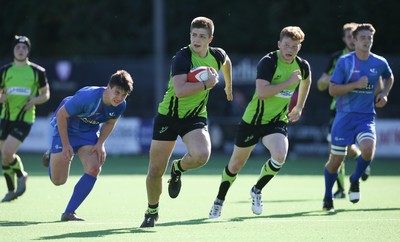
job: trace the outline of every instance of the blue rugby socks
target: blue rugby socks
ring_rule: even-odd
[[[338,174],[336,173],[329,173],[325,167],[324,171],[325,183],[325,193],[324,197],[327,198],[333,198],[332,189],[336,180],[338,176]]]
[[[359,181],[359,180],[361,176],[364,172],[368,165],[369,166],[371,162],[372,161],[367,161],[363,159],[361,155],[360,155],[357,160],[357,163],[356,168],[354,172],[351,176],[351,182],[355,182]]]
[[[78,208],[88,195],[91,191],[94,186],[97,179],[96,177],[90,175],[85,173],[78,182],[75,186],[73,193],[65,211],[65,213],[74,213],[77,208]]]

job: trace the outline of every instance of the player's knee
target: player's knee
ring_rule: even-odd
[[[93,166],[94,167],[90,167],[84,172],[92,176],[96,177],[100,174],[101,170],[101,167]]]
[[[163,176],[163,175],[165,171],[166,170],[159,167],[153,166],[152,166],[148,169],[147,178],[151,180],[153,179],[160,178]]]
[[[53,175],[50,179],[53,184],[57,186],[61,186],[61,185],[65,184],[67,179],[59,177],[54,177]]]
[[[208,162],[210,154],[208,151],[202,151],[198,152],[194,152],[190,153],[191,158],[193,163],[197,163],[199,167],[200,166],[204,165]]]
[[[273,154],[272,157],[275,161],[281,164],[283,164],[285,162],[286,158],[286,153],[284,152],[280,152],[282,153]]]
[[[13,162],[14,158],[14,153],[11,152],[6,150],[3,150],[2,153],[2,160],[4,165],[9,165]]]
[[[374,153],[373,149],[371,148],[365,148],[361,149],[361,154],[364,160],[372,160]]]
[[[243,166],[241,165],[244,163],[240,162],[235,162],[230,164],[228,170],[229,168],[229,170],[232,174],[236,174],[239,173]]]
[[[371,160],[374,155],[375,149],[374,143],[372,142],[363,142],[361,146],[360,144],[359,150],[360,149],[363,159],[367,160]]]

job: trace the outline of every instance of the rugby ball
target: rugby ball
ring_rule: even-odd
[[[209,79],[208,74],[208,69],[210,68],[212,73],[216,75],[217,75],[217,73],[212,67],[202,66],[198,66],[200,67],[196,67],[190,70],[187,77],[189,83],[190,82],[201,82],[205,81]]]

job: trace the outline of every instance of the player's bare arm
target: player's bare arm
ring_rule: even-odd
[[[391,77],[384,80],[384,84],[382,89],[376,96],[375,101],[375,105],[377,108],[381,108],[385,106],[388,100],[388,96],[391,89],[393,85],[394,79],[394,78],[392,75]]]
[[[173,76],[172,80],[174,87],[175,94],[178,98],[182,98],[186,97],[191,96],[200,92],[204,91],[204,84],[206,85],[207,89],[210,89],[214,87],[218,82],[218,76],[213,74],[211,70],[212,69],[208,69],[209,74],[208,72],[209,79],[203,82],[198,82],[194,83],[192,82],[188,82],[188,75],[186,74],[182,74]]]
[[[174,87],[175,94],[178,98],[182,98],[186,97],[191,96],[202,91],[204,91],[204,86],[202,82],[192,83],[187,81],[187,74],[179,74],[181,75],[177,75],[173,76],[172,80]]]
[[[35,105],[43,104],[43,103],[47,102],[50,98],[50,91],[48,83],[47,85],[39,89],[39,95],[36,97],[31,97],[29,101],[30,102],[27,102],[24,108],[25,111],[29,110],[31,108]]]
[[[7,97],[7,96],[4,91],[4,89],[0,89],[0,103],[4,103],[6,101]]]
[[[70,144],[68,134],[67,128],[68,124],[68,120],[67,120],[70,116],[63,105],[58,111],[56,115],[57,121],[57,125],[58,129],[61,139],[63,148],[61,153],[65,161],[70,161],[72,158],[74,154],[73,150]]]
[[[117,123],[118,119],[111,119],[104,123],[103,122],[102,128],[101,126],[99,137],[97,142],[96,145],[99,145],[97,144],[104,146],[105,143],[107,139],[114,129]]]
[[[329,88],[329,92],[331,96],[338,96],[343,95],[355,89],[362,89],[367,87],[368,85],[368,79],[365,75],[358,80],[358,81],[345,84],[336,84],[331,82]]]
[[[107,139],[112,132],[116,125],[118,119],[111,119],[104,123],[103,124],[100,130],[100,134],[97,143],[92,147],[91,151],[92,153],[96,153],[98,160],[98,162],[102,164],[105,162],[106,158],[106,154],[105,143]]]
[[[300,75],[301,74],[300,70],[296,70],[295,72],[294,70],[290,78],[286,81],[282,82],[278,84],[271,84],[268,80],[258,79],[256,81],[256,89],[260,100],[264,100],[265,99],[273,96],[284,90],[288,87],[301,80],[302,79]]]
[[[232,87],[232,64],[230,59],[227,55],[226,57],[226,60],[224,64],[222,65],[221,69],[224,76],[225,84],[225,88],[224,88],[228,102],[233,100]]]
[[[326,73],[323,73],[319,79],[318,79],[317,83],[317,87],[319,91],[323,91],[327,90],[329,86],[330,78],[331,76]]]
[[[310,75],[305,79],[300,82],[299,88],[299,92],[296,105],[288,115],[289,121],[291,122],[295,122],[299,120],[302,114],[302,111],[305,105],[309,92],[311,85],[311,72],[310,70]]]

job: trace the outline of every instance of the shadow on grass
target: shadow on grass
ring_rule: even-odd
[[[265,203],[288,203],[297,202],[295,203],[302,202],[319,201],[322,199],[287,199],[285,200],[265,200]],[[246,202],[245,200],[236,202],[234,203],[247,203],[245,204],[249,203],[249,199],[251,202],[251,198],[249,198]]]
[[[288,218],[302,217],[313,216],[331,216],[339,213],[360,212],[375,212],[380,211],[378,212],[389,211],[400,211],[400,208],[372,208],[370,209],[343,209],[335,210],[335,212],[328,212],[320,210],[300,212],[296,213],[278,214],[259,216],[238,217],[225,220],[223,219],[211,219],[205,218],[197,219],[182,221],[162,223],[159,223],[155,226],[159,227],[170,226],[189,225],[193,225],[209,223],[214,223],[216,222],[221,223],[238,222],[247,220],[260,219]]]
[[[91,231],[86,231],[80,232],[68,233],[57,235],[49,236],[45,236],[37,238],[36,240],[53,240],[57,239],[76,238],[96,238],[108,236],[113,235],[123,234],[138,233],[153,233],[157,231],[155,231],[150,230],[146,229],[134,228],[116,228],[112,229],[99,230]]]
[[[215,219],[203,218],[172,222],[160,223],[156,224],[156,227],[184,226],[191,225],[197,225],[213,223],[225,223],[240,222],[248,220],[263,219],[268,219],[291,218],[313,216],[331,216],[338,213],[361,212],[372,212],[395,211],[400,211],[400,208],[372,208],[368,209],[343,209],[335,210],[335,212],[325,212],[320,210],[314,211],[309,211],[294,213],[280,214],[276,214],[260,216],[251,216],[231,218],[226,220],[220,219]],[[157,231],[152,228],[144,228],[146,229],[131,227],[133,228],[119,228],[100,230],[66,233],[57,235],[40,237],[34,240],[50,240],[72,238],[86,238],[105,237],[110,235],[144,233],[156,233]],[[60,221],[45,222],[11,221],[0,221],[0,226],[25,226],[49,223],[60,223]]]
[[[17,226],[15,227],[23,226],[27,226],[41,224],[46,224],[57,223],[61,221],[42,222],[26,221],[0,221],[0,227],[8,227]]]

